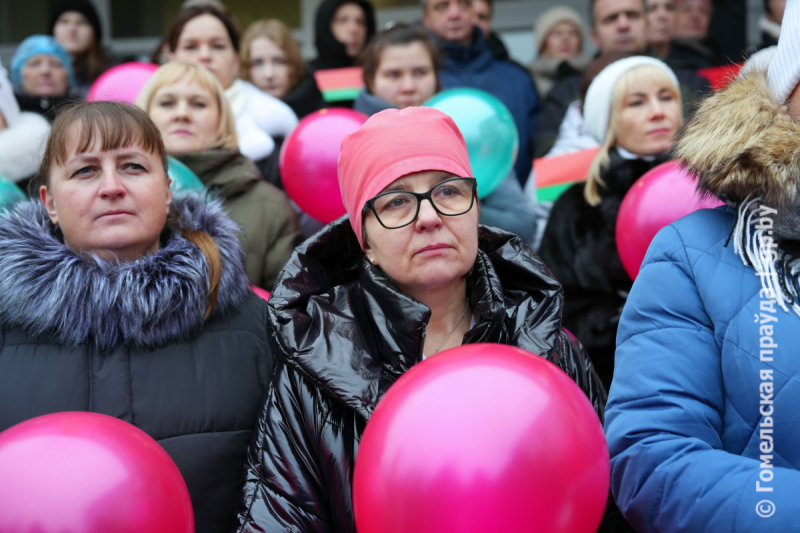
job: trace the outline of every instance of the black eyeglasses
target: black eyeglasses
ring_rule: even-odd
[[[368,201],[362,211],[363,218],[368,210],[372,210],[380,224],[387,229],[399,229],[412,223],[418,216],[422,200],[428,199],[436,212],[443,216],[459,216],[470,211],[474,203],[477,180],[471,177],[460,177],[444,180],[425,193],[417,193],[409,191],[390,191],[379,194]]]

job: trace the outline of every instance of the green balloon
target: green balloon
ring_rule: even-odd
[[[516,160],[519,144],[519,135],[513,118],[507,107],[495,97],[484,91],[471,88],[456,88],[440,92],[423,105],[442,111],[453,119],[465,139],[473,174],[478,183],[478,195],[484,197],[494,191],[510,173]]]
[[[20,201],[27,199],[27,197],[24,193],[14,182],[7,178],[0,176],[0,211],[4,211],[10,208],[14,204]]]
[[[170,186],[173,192],[178,193],[192,191],[206,191],[205,187],[199,178],[193,172],[189,167],[172,157],[168,155],[168,177],[172,180]]]

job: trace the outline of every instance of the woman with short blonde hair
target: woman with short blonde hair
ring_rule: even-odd
[[[191,63],[175,61],[167,64],[158,69],[143,88],[136,100],[137,106],[146,111],[150,109],[154,96],[162,87],[172,85],[185,78],[187,82],[196,84],[212,94],[219,108],[219,122],[217,127],[215,141],[209,148],[222,148],[235,151],[238,147],[238,140],[235,125],[235,121],[222,87],[216,78],[206,69]]]
[[[265,181],[255,164],[239,151],[234,118],[220,82],[203,67],[193,63],[171,62],[159,68],[137,98],[137,103],[150,117],[159,129],[168,153],[189,167],[200,179],[206,187],[222,199],[232,218],[243,229],[240,237],[246,256],[246,268],[251,284],[269,290],[301,235],[299,224],[285,194]]]

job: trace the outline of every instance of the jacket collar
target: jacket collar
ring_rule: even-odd
[[[296,250],[276,283],[270,302],[272,337],[288,363],[297,368],[317,386],[368,419],[378,400],[394,381],[421,359],[424,330],[430,318],[430,308],[398,290],[380,269],[366,261],[346,216],[322,230]],[[467,279],[468,295],[476,324],[464,337],[464,342],[502,342],[520,346],[546,357],[552,355],[560,329],[561,288],[534,254],[514,235],[492,228],[480,227],[478,257]]]
[[[446,51],[445,63],[450,65],[454,69],[459,70],[468,66],[473,70],[482,70],[488,67],[495,59],[480,28],[476,26],[473,29],[473,37],[470,46],[444,40],[437,36],[436,38],[440,44]]]
[[[207,302],[208,268],[203,252],[176,232],[165,231],[160,249],[153,254],[130,262],[117,263],[104,261],[94,256],[85,257],[77,254],[64,245],[40,201],[29,201],[18,204],[13,210],[0,216],[0,326],[27,330],[31,334],[52,336],[57,343],[73,346],[92,342],[100,351],[108,351],[119,345],[151,348],[185,338],[202,327]],[[242,250],[235,233],[237,227],[225,215],[221,203],[207,200],[203,196],[189,194],[173,198],[173,210],[177,215],[177,227],[204,231],[212,237],[220,252],[222,271],[215,314],[221,314],[238,304],[249,288],[242,260]]]

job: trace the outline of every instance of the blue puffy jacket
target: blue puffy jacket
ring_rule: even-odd
[[[626,519],[639,531],[796,532],[800,508],[800,428],[798,412],[800,405],[800,318],[765,299],[758,276],[726,245],[736,214],[730,207],[694,212],[660,232],[653,241],[627,302],[618,331],[615,374],[606,411],[606,431],[612,466],[612,492]]]
[[[541,104],[531,77],[524,69],[510,62],[495,59],[481,30],[475,26],[472,45],[466,46],[456,43],[441,41],[446,53],[445,60],[439,74],[443,89],[462,87],[473,87],[487,92],[498,98],[511,112],[519,133],[519,151],[514,168],[517,176],[523,184],[529,175],[532,167],[532,136],[537,126]]]

